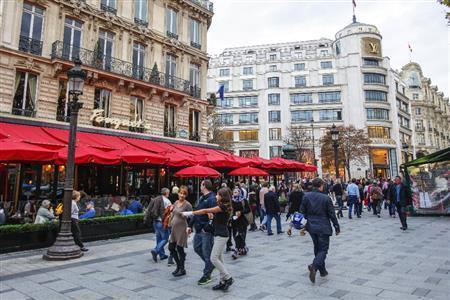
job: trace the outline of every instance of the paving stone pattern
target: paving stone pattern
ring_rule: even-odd
[[[236,282],[227,293],[212,291],[211,287],[219,280],[217,271],[213,272],[214,282],[205,286],[199,286],[195,283],[201,276],[202,262],[193,251],[191,240],[187,252],[187,277],[174,278],[171,273],[175,267],[167,267],[167,261],[153,263],[149,249],[154,246],[154,235],[148,234],[106,241],[87,243],[90,250],[81,259],[63,262],[48,262],[42,260],[43,249],[0,255],[0,300],[41,299],[49,300],[66,299],[179,299],[330,299],[423,299],[450,300],[450,218],[417,217],[409,219],[409,230],[402,233],[398,219],[390,219],[384,210],[381,220],[365,212],[362,219],[341,219],[341,236],[332,237],[327,266],[330,275],[324,279],[317,275],[316,285],[311,284],[308,278],[307,266],[313,259],[312,243],[309,236],[301,237],[296,231],[291,238],[286,235],[268,236],[261,231],[248,233],[249,255],[232,261],[230,254],[225,254],[226,263]]]

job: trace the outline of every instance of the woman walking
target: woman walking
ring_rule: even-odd
[[[169,244],[168,248],[172,257],[175,261],[177,266],[175,271],[171,273],[176,277],[186,275],[185,266],[185,259],[186,255],[184,249],[187,248],[187,241],[188,237],[187,230],[187,222],[186,217],[181,213],[192,211],[192,205],[186,200],[188,195],[188,188],[185,186],[180,186],[178,193],[178,200],[174,202],[172,213],[172,219],[171,223],[172,229],[171,234],[169,240]]]
[[[231,195],[228,188],[221,188],[217,194],[217,206],[212,208],[203,209],[191,212],[184,212],[183,215],[186,216],[195,215],[214,214],[213,220],[214,234],[214,243],[211,254],[211,261],[215,267],[220,271],[220,283],[213,287],[213,290],[218,290],[227,291],[232,284],[233,280],[230,274],[224,265],[223,254],[228,238],[228,233],[227,224],[232,212]]]

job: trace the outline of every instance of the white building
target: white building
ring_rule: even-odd
[[[382,37],[376,26],[354,22],[337,32],[334,40],[322,38],[317,40],[232,48],[228,48],[210,60],[207,87],[210,93],[216,92],[220,85],[225,85],[225,101],[218,101],[218,110],[229,139],[233,141],[235,153],[242,156],[258,155],[267,158],[281,155],[284,137],[290,128],[306,126],[309,130],[313,126],[315,141],[315,156],[320,173],[329,173],[328,169],[322,165],[319,139],[333,124],[346,126],[350,125],[367,130],[372,142],[370,155],[362,165],[352,164],[352,177],[365,176],[369,173],[387,177],[397,175],[400,165],[405,159],[405,151],[412,152],[415,147],[409,146],[407,150],[403,143],[410,144],[414,134],[410,118],[410,103],[405,91],[406,86],[398,73],[391,69],[389,58],[382,54]]]

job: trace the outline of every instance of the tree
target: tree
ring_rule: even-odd
[[[283,140],[285,144],[293,145],[296,151],[296,160],[303,162],[308,161],[312,153],[312,146],[311,131],[306,127],[296,127],[288,126],[287,129],[287,134]]]
[[[439,0],[440,4],[446,5],[446,6],[450,7],[450,0],[440,0],[440,2]]]
[[[357,129],[353,126],[344,127],[340,126],[336,128],[339,130],[338,149],[339,160],[342,160],[347,171],[348,177],[351,178],[350,166],[353,161],[362,165],[369,154],[371,140],[368,137],[365,131],[361,129]],[[321,139],[321,148],[322,164],[328,167],[334,166],[334,153],[333,142],[331,136],[331,132],[327,131],[325,135]]]

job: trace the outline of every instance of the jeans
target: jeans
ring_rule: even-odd
[[[156,236],[156,245],[154,249],[156,252],[160,257],[161,258],[166,256],[164,249],[165,246],[168,242],[170,231],[169,229],[164,229],[163,225],[161,221],[154,221],[154,223],[153,224]]]
[[[313,261],[313,266],[322,273],[326,270],[325,265],[325,260],[328,252],[329,246],[329,242],[330,236],[328,235],[320,234],[316,234],[310,233],[314,246],[314,253],[315,257]]]
[[[267,216],[267,222],[266,227],[267,225],[267,230],[268,234],[271,234],[272,232],[271,226],[272,222],[272,219],[275,218],[277,225],[277,233],[281,233],[282,231],[280,214],[277,213],[273,214],[268,213]]]
[[[194,250],[200,257],[204,262],[205,266],[203,270],[203,276],[210,277],[213,269],[213,265],[210,259],[213,246],[214,242],[214,238],[211,233],[203,232],[197,233],[196,232],[194,236],[193,242]]]
[[[224,264],[223,254],[225,246],[227,242],[227,238],[226,237],[222,237],[216,236],[214,239],[214,244],[211,253],[210,259],[213,265],[217,268],[220,273],[220,279],[222,282],[231,278],[230,274],[227,270]]]
[[[390,216],[394,216],[395,218],[396,211],[396,207],[394,203],[389,203],[389,214]]]
[[[265,221],[266,219],[266,213],[264,208],[260,207],[260,215],[259,213],[260,219],[260,224],[262,225],[266,223]]]
[[[349,194],[347,203],[348,207],[348,217],[351,218],[352,218],[352,214],[354,205],[358,202],[358,199],[356,195],[350,195]],[[356,213],[358,213],[357,209],[356,207]]]
[[[381,212],[381,204],[382,200],[378,200],[378,201],[372,203],[373,210],[373,214],[375,215],[379,215]]]
[[[343,207],[343,203],[342,196],[340,195],[336,195],[336,199],[338,207],[338,217],[343,217],[343,211],[342,213]]]
[[[401,223],[401,224],[403,228],[407,228],[408,227],[407,224],[406,207],[398,205],[397,204],[397,209],[398,213]]]

